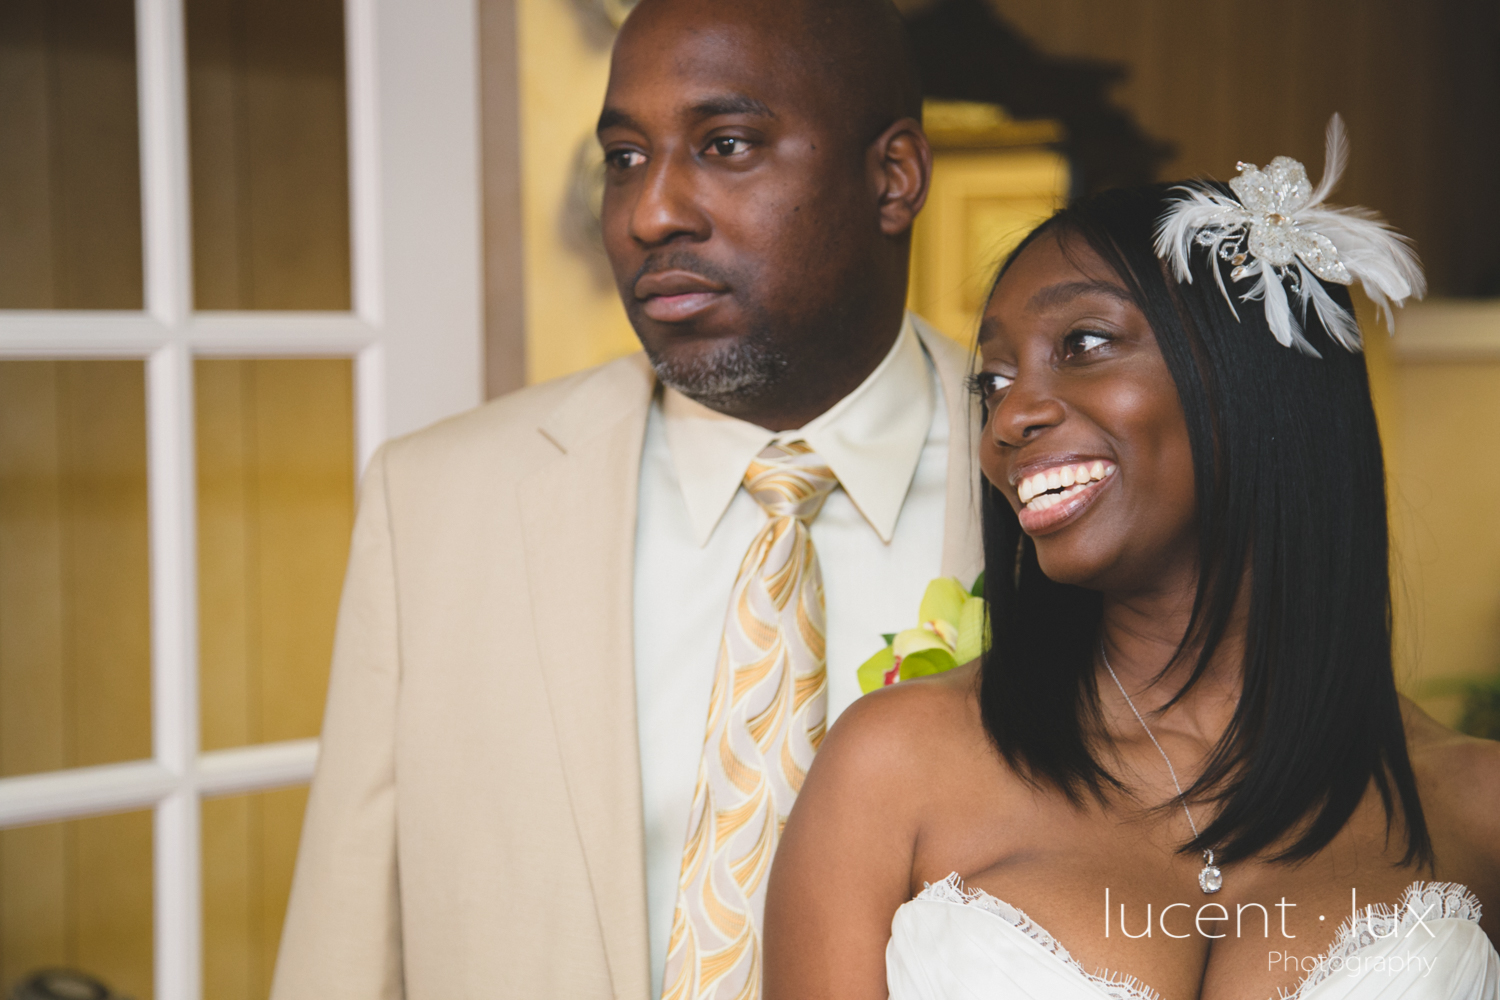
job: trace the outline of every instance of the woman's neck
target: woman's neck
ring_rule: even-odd
[[[1178,648],[1190,622],[1195,588],[1176,588],[1172,591],[1126,597],[1105,595],[1100,637],[1110,666],[1134,704],[1156,729],[1159,724],[1212,746],[1217,743],[1233,715],[1241,693],[1249,587],[1241,587],[1226,630],[1214,650],[1205,671],[1182,698],[1164,713],[1156,714],[1178,694],[1191,677],[1202,653],[1202,642],[1190,642],[1179,655]],[[1101,662],[1099,691],[1112,728],[1137,725],[1127,706],[1122,703]]]

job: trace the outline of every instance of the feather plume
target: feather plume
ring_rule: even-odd
[[[1309,207],[1319,205],[1332,193],[1348,165],[1349,149],[1344,123],[1341,116],[1336,111],[1329,120],[1325,135],[1325,156],[1324,171],[1319,183],[1312,193],[1308,201]]]
[[[1237,277],[1258,279],[1239,299],[1262,302],[1269,327],[1279,343],[1315,357],[1320,356],[1304,334],[1310,308],[1330,338],[1352,353],[1363,349],[1356,318],[1333,300],[1319,279],[1345,284],[1359,283],[1393,332],[1393,307],[1424,295],[1427,287],[1420,263],[1408,240],[1370,209],[1325,206],[1348,165],[1349,147],[1343,119],[1336,113],[1327,124],[1324,173],[1317,186],[1303,198],[1307,180],[1301,163],[1279,156],[1265,170],[1241,163],[1242,178],[1230,182],[1236,193],[1248,199],[1255,209],[1201,181],[1173,188],[1180,193],[1156,223],[1153,246],[1179,282],[1192,283],[1191,256],[1201,248],[1207,251],[1218,288],[1238,320],[1235,298],[1224,282],[1220,260],[1233,254]],[[1245,252],[1247,245],[1278,260],[1276,265]],[[1285,282],[1290,277],[1298,311],[1294,313]]]
[[[1241,223],[1249,218],[1243,207],[1234,199],[1204,185],[1184,184],[1172,188],[1184,193],[1157,222],[1154,246],[1158,257],[1170,261],[1174,275],[1179,282],[1193,283],[1189,264],[1193,244],[1200,232],[1223,228],[1232,221]]]
[[[1307,291],[1303,299],[1304,327],[1307,307],[1309,300],[1321,324],[1335,342],[1353,354],[1362,351],[1362,339],[1357,322],[1354,316],[1334,302],[1317,278],[1299,263],[1302,288]]]

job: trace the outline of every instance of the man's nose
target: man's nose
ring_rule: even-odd
[[[1057,426],[1064,420],[1066,414],[1065,405],[1051,392],[1046,377],[1039,375],[1028,377],[1017,377],[991,416],[991,432],[1002,444],[1018,447],[1033,440],[1047,429]]]
[[[696,180],[690,157],[680,153],[671,153],[655,159],[649,164],[630,217],[630,236],[641,246],[649,248],[661,246],[683,237],[699,243],[707,238],[711,230],[707,215],[699,204]]]

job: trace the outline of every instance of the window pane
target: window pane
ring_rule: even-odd
[[[133,0],[8,0],[0,5],[0,309],[139,309],[142,305],[142,245],[134,17]]]
[[[296,360],[199,360],[196,369],[198,438],[202,737],[205,750],[313,736],[319,732],[336,616],[353,519],[354,467],[352,366],[348,360],[300,359]]]
[[[204,997],[208,1000],[265,1000],[269,992],[292,876],[307,794],[305,787],[204,801],[203,807],[204,967]]]
[[[144,368],[140,361],[27,361],[0,361],[0,776],[150,757],[151,752],[149,594]]]
[[[349,205],[343,10],[342,0],[186,0],[195,299],[198,309],[346,310],[350,308]]]
[[[21,979],[46,969],[71,969],[93,976],[121,995],[147,1000],[152,996],[152,818],[149,810],[0,831],[0,988],[9,992]]]

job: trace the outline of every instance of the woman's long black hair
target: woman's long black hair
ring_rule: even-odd
[[[1194,462],[1200,557],[1199,583],[1190,623],[1178,655],[1193,658],[1193,672],[1174,700],[1199,680],[1228,628],[1242,579],[1250,588],[1241,698],[1231,722],[1187,797],[1214,799],[1220,813],[1183,851],[1213,850],[1224,863],[1272,849],[1276,860],[1294,861],[1316,854],[1343,828],[1373,781],[1383,800],[1390,831],[1398,809],[1406,845],[1403,864],[1432,861],[1432,849],[1412,773],[1392,665],[1388,532],[1382,452],[1363,358],[1333,343],[1311,312],[1305,318],[1306,335],[1323,356],[1315,359],[1277,343],[1257,302],[1240,304],[1237,317],[1221,294],[1211,269],[1220,266],[1232,294],[1228,265],[1195,251],[1190,285],[1172,280],[1153,251],[1154,226],[1173,196],[1166,185],[1101,193],[1064,209],[1028,236],[1000,269],[998,278],[1031,242],[1046,235],[1086,243],[1117,273],[1152,327],[1183,407]],[[1094,669],[1103,604],[1098,593],[1047,579],[1007,500],[987,481],[981,499],[988,599],[994,643],[984,658],[979,697],[984,724],[1002,756],[1026,779],[1053,784],[1073,799],[1123,786],[1097,758],[1092,740],[1100,719]],[[1352,309],[1346,288],[1325,285],[1338,304]]]

